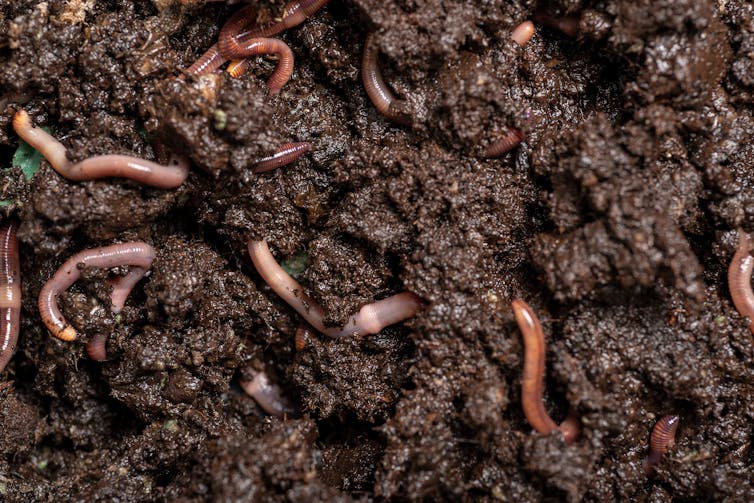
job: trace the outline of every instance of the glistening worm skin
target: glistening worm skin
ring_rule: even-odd
[[[250,5],[236,12],[220,31],[218,42],[218,48],[221,55],[228,59],[236,58],[235,54],[242,52],[242,47],[252,39],[263,37],[270,37],[300,24],[310,17],[330,0],[295,0],[285,4],[283,17],[278,21],[259,26],[254,25],[254,19],[256,12],[256,8]]]
[[[305,294],[300,284],[283,270],[272,255],[266,242],[249,240],[248,245],[249,254],[258,273],[275,292],[279,296],[292,307],[314,328],[325,335],[336,338],[357,334],[363,335],[379,333],[385,327],[415,316],[422,306],[420,298],[411,292],[403,292],[364,306],[351,316],[343,328],[326,327],[323,322],[324,313],[322,307],[315,301]]]
[[[192,75],[199,76],[209,74],[215,71],[227,61],[227,59],[221,56],[218,48],[218,44],[213,44],[203,55],[186,70],[186,72]]]
[[[119,312],[123,306],[123,302],[137,281],[142,278],[151,265],[155,257],[155,250],[148,244],[141,242],[130,242],[82,251],[74,255],[65,262],[45,285],[40,293],[38,302],[41,318],[53,336],[65,341],[72,341],[76,339],[77,335],[76,329],[67,322],[60,312],[57,305],[57,297],[79,278],[82,270],[89,267],[104,268],[109,268],[126,265],[132,266],[131,271],[119,281],[111,296],[113,312]]]
[[[524,140],[524,136],[522,132],[516,128],[508,127],[508,131],[503,137],[486,148],[484,153],[485,157],[492,158],[501,156],[517,147]]]
[[[728,283],[730,294],[736,309],[741,316],[749,318],[749,328],[754,334],[754,295],[751,284],[752,272],[754,269],[754,258],[751,254],[752,244],[751,238],[749,234],[739,230],[739,240],[737,248],[728,270]]]
[[[650,439],[650,451],[645,463],[645,471],[648,475],[652,472],[663,456],[674,443],[677,429],[679,425],[679,416],[675,415],[667,415],[658,420],[652,431]]]
[[[379,112],[394,122],[405,125],[409,125],[413,122],[407,112],[407,102],[396,98],[385,82],[378,64],[378,58],[379,50],[375,42],[374,33],[369,33],[366,38],[363,52],[361,72],[362,80],[366,93]]]
[[[234,52],[227,56],[234,59],[243,59],[254,55],[265,54],[277,54],[279,58],[278,63],[273,73],[269,78],[267,83],[271,95],[277,94],[288,81],[293,71],[294,63],[294,57],[290,47],[281,40],[270,38],[254,38],[244,43],[238,52]]]
[[[288,400],[283,397],[280,388],[271,382],[265,372],[259,371],[255,371],[252,381],[240,380],[239,383],[246,394],[253,398],[258,405],[267,413],[276,416],[290,415],[295,414],[296,410]]]
[[[41,153],[58,173],[69,180],[80,181],[111,177],[127,178],[152,187],[168,189],[180,186],[188,178],[189,168],[189,160],[184,157],[173,156],[167,166],[143,159],[122,155],[106,155],[92,157],[74,164],[66,157],[66,147],[52,136],[39,128],[31,126],[29,115],[25,110],[19,110],[15,115],[13,121],[14,130],[25,141]]]
[[[538,432],[547,434],[557,429],[561,432],[568,445],[577,439],[580,431],[578,420],[573,413],[559,426],[552,420],[544,408],[543,399],[543,378],[545,367],[545,341],[541,325],[533,309],[523,300],[517,299],[512,302],[515,317],[523,338],[525,353],[524,365],[521,388],[522,407],[526,418],[530,425]]]
[[[20,277],[20,264],[18,246],[16,235],[18,224],[12,221],[0,229],[0,373],[4,370],[15,352],[19,333],[21,300]]]
[[[253,170],[256,173],[267,172],[282,167],[295,161],[311,149],[311,144],[307,142],[294,142],[292,143],[286,143],[279,147],[275,154],[271,156],[263,158],[257,162]]]

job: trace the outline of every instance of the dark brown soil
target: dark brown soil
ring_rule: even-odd
[[[0,383],[0,498],[10,501],[344,501],[351,500],[654,501],[754,501],[754,339],[729,299],[725,275],[739,227],[754,232],[754,7],[746,0],[333,0],[310,20],[282,35],[297,57],[294,77],[277,97],[268,98],[265,82],[276,61],[257,57],[248,76],[235,80],[224,74],[198,79],[181,74],[212,42],[237,5],[163,0],[0,0],[0,145],[3,215],[19,217],[24,298],[19,348]],[[115,152],[153,158],[152,138],[192,157],[190,180],[177,190],[160,190],[117,179],[78,183],[61,178],[46,162],[29,182],[11,160],[18,143],[9,121],[21,105],[65,142],[72,160]],[[406,289],[421,295],[428,307],[417,317],[374,336],[334,340],[315,334],[296,352],[293,335],[302,320],[259,279],[245,251],[248,238],[268,240],[279,262],[307,258],[299,279],[337,325],[363,304]],[[92,271],[60,298],[61,309],[83,336],[66,344],[49,336],[38,314],[35,297],[56,268],[77,250],[137,239],[150,241],[159,252],[150,274],[135,290],[120,316],[110,314],[106,271]],[[533,304],[542,319],[548,343],[546,407],[558,422],[571,406],[582,418],[582,439],[567,447],[559,434],[534,434],[519,406],[523,347],[509,304],[517,296]],[[364,36],[374,30],[386,79],[414,111],[414,127],[399,127],[380,116],[362,89],[359,68]],[[265,369],[302,411],[298,418],[267,417],[236,383],[248,367]],[[659,416],[673,413],[682,418],[675,445],[649,478],[643,471],[650,431]],[[314,151],[290,167],[257,176],[250,168],[286,141],[312,141]],[[485,160],[480,153],[511,125],[528,136],[522,146],[501,159]],[[534,39],[522,49],[509,39],[514,25],[533,17],[541,21]],[[86,357],[85,340],[108,333],[108,361],[99,364]],[[575,38],[542,25],[568,15],[581,19]],[[280,15],[284,1],[258,1],[260,22]]]

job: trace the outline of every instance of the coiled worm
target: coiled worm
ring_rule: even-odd
[[[71,257],[60,267],[49,281],[45,284],[40,293],[38,303],[41,316],[43,321],[52,335],[64,341],[72,341],[76,339],[77,335],[76,329],[67,322],[60,312],[57,303],[57,297],[79,278],[83,270],[89,267],[108,268],[127,265],[131,266],[129,273],[116,281],[111,297],[112,305],[112,312],[117,313],[123,308],[125,300],[133,287],[146,273],[155,257],[155,250],[148,244],[141,242],[129,242],[81,251]]]

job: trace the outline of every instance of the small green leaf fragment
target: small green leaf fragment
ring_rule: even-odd
[[[306,268],[308,259],[308,254],[304,252],[294,255],[287,260],[282,263],[281,266],[286,272],[295,278],[299,276]]]
[[[29,181],[40,168],[42,158],[42,154],[23,140],[19,140],[19,145],[12,159],[12,165],[21,169],[26,180]],[[42,127],[42,129],[49,132],[49,128]]]
[[[13,204],[13,201],[9,200],[0,200],[0,208],[2,208],[10,206]]]

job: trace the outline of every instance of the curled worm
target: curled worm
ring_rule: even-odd
[[[752,244],[751,236],[740,229],[738,233],[739,240],[737,248],[728,270],[728,283],[730,294],[736,309],[741,316],[749,318],[749,328],[754,334],[754,295],[751,284],[752,271],[754,270],[754,258],[751,254]]]
[[[386,327],[415,316],[422,306],[420,298],[411,292],[403,292],[361,307],[359,311],[351,315],[343,328],[326,327],[323,322],[324,312],[321,306],[314,300],[305,294],[300,284],[283,270],[272,255],[266,242],[249,240],[248,251],[256,270],[278,296],[292,307],[314,328],[325,335],[336,338],[357,334],[376,334]]]
[[[543,377],[545,369],[545,341],[541,325],[536,314],[530,306],[522,300],[517,299],[512,302],[515,318],[522,334],[525,351],[524,366],[521,387],[521,397],[524,414],[530,425],[538,432],[546,434],[559,429],[568,445],[576,440],[580,431],[579,420],[573,413],[559,426],[551,419],[544,407],[543,400]]]
[[[0,228],[0,373],[4,370],[15,352],[19,333],[21,301],[20,274],[20,263],[18,245],[16,234],[18,223],[13,221]]]
[[[376,44],[374,34],[370,32],[365,39],[361,70],[362,81],[367,94],[370,99],[379,112],[394,122],[405,125],[409,125],[413,122],[407,111],[407,102],[396,98],[385,82],[378,64],[378,58],[379,50]]]
[[[135,284],[145,275],[155,257],[155,250],[149,245],[142,242],[130,242],[86,250],[78,253],[69,258],[56,272],[41,290],[38,303],[41,316],[43,321],[53,336],[65,341],[72,341],[76,339],[77,335],[76,329],[67,322],[60,312],[57,305],[57,297],[70,286],[80,277],[82,270],[88,267],[105,268],[127,265],[132,266],[130,272],[117,281],[111,296],[112,310],[115,314],[122,309],[126,298]]]
[[[650,451],[644,465],[646,474],[650,474],[666,452],[673,446],[677,429],[679,425],[679,416],[675,415],[666,415],[659,419],[653,428],[650,439]]]
[[[274,155],[259,160],[253,170],[254,172],[259,173],[273,170],[291,163],[295,161],[311,149],[311,144],[307,142],[295,142],[291,143],[286,143],[279,147]]]
[[[279,58],[278,63],[272,75],[268,79],[268,83],[269,91],[271,95],[277,94],[288,81],[293,71],[294,63],[294,57],[290,47],[281,40],[270,38],[254,38],[247,41],[236,51],[228,55],[229,58],[236,59],[243,59],[254,55],[265,54],[277,54]]]
[[[518,128],[509,127],[506,133],[502,138],[491,144],[486,148],[484,153],[485,157],[492,158],[501,156],[517,147],[524,139],[524,135]]]
[[[290,402],[283,396],[279,387],[275,384],[271,383],[266,373],[262,371],[254,371],[252,380],[240,380],[239,383],[246,394],[253,398],[258,405],[266,412],[271,415],[280,416],[295,414],[296,410]]]
[[[176,188],[186,180],[189,172],[189,161],[186,157],[173,156],[167,166],[139,158],[122,155],[105,155],[92,157],[74,164],[66,157],[66,147],[52,136],[40,128],[32,127],[28,113],[20,109],[13,118],[13,128],[21,138],[41,153],[54,169],[65,178],[76,181],[91,180],[108,177],[119,177],[131,179],[145,185],[160,188]]]

